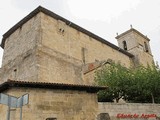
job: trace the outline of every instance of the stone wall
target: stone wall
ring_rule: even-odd
[[[0,71],[0,83],[1,83],[9,79],[19,80],[28,81],[36,81],[37,79],[37,59],[36,54],[38,43],[39,42],[41,37],[40,33],[40,29],[41,23],[40,15],[38,14],[21,26],[6,39],[4,49],[2,64],[2,67]]]
[[[145,38],[138,34],[134,30],[130,29],[130,32],[118,38],[118,43],[119,47],[123,49],[123,41],[126,41],[127,47],[127,51],[135,56],[134,60],[133,58],[135,65],[142,65],[146,66],[149,65],[147,64],[152,65],[154,60],[153,61],[153,57],[151,51],[150,45],[148,39]],[[146,43],[148,47],[148,51],[146,52],[145,44],[143,43]]]
[[[54,19],[46,14],[40,13],[41,15],[41,35],[42,35],[40,43],[41,49],[42,47],[41,52],[46,53],[44,54],[40,54],[39,63],[39,81],[44,80],[44,81],[53,82],[73,83],[73,84],[77,83],[78,84],[92,84],[94,83],[93,78],[94,80],[94,73],[90,74],[83,75],[82,68],[83,64],[90,63],[92,63],[96,61],[101,61],[110,59],[116,62],[120,62],[123,66],[129,67],[132,65],[132,61],[130,57],[120,52],[105,44],[100,42],[85,34],[71,27],[65,23],[59,20]],[[62,56],[63,54],[63,57],[59,57]]]
[[[7,81],[9,79],[13,80],[26,81],[37,81],[38,77],[38,69],[37,60],[36,51],[37,50],[34,49],[30,50],[25,53],[24,54],[17,57],[15,57],[17,58],[1,68],[0,73],[0,83]]]
[[[101,61],[111,59],[114,61],[119,62],[124,66],[128,67],[132,64],[132,60],[126,55],[120,52],[105,44],[100,42],[85,34],[71,27],[65,23],[59,20],[54,19],[51,17],[40,12],[24,24],[7,38],[5,43],[3,59],[2,68],[0,72],[0,78],[2,83],[8,79],[28,81],[54,82],[63,83],[84,84],[88,84],[93,83],[93,79],[90,81],[84,79],[87,78],[93,78],[94,73],[92,76],[87,75],[87,77],[83,76],[82,68],[84,64],[93,62],[97,61]]]
[[[24,54],[29,50],[33,49],[34,48],[38,45],[38,42],[41,37],[40,33],[41,19],[39,14],[38,14],[32,18],[26,22],[26,23],[21,26],[16,30],[7,38],[5,42],[3,58],[2,63],[2,67],[9,63],[13,61],[19,56],[20,56]]]
[[[96,93],[89,93],[81,91],[59,90],[44,89],[24,88],[14,88],[5,92],[6,94],[13,95],[18,97],[23,95],[24,94],[29,93],[29,104],[24,106],[23,107],[23,120],[45,120],[48,118],[57,118],[57,120],[95,120],[97,113],[98,108],[97,97]],[[11,114],[11,120],[19,120],[20,109],[16,108],[18,109],[12,109]],[[0,105],[1,109],[0,110],[0,120],[5,120],[6,118],[7,106],[3,105],[4,106]]]
[[[85,83],[82,77],[82,66],[81,62],[73,58],[67,56],[51,49],[45,47],[41,47],[41,50],[38,50],[38,59],[39,57],[37,64],[38,62],[38,81],[43,82],[61,83],[72,84],[85,84]]]
[[[99,114],[102,113],[108,113],[110,117],[111,120],[132,120],[132,119],[136,120],[140,120],[149,119],[156,120],[155,114],[156,115],[158,120],[160,116],[160,104],[150,104],[134,103],[101,103],[101,101],[98,105],[98,108]]]
[[[49,48],[59,52],[68,56],[68,57],[72,57],[79,60],[83,63],[83,62],[88,63],[94,62],[96,60],[100,60],[98,61],[104,60],[111,59],[117,62],[121,62],[124,66],[128,67],[131,65],[131,61],[129,57],[126,55],[101,42],[100,42],[89,36],[71,27],[65,23],[59,20],[56,20],[49,16],[42,13],[41,12],[42,28],[42,45]]]

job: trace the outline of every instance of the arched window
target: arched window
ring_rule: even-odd
[[[145,50],[145,52],[149,52],[148,46],[146,42],[144,42]]]
[[[122,42],[123,46],[123,49],[126,50],[127,50],[127,45],[126,41],[124,41]]]

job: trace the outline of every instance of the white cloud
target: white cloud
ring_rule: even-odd
[[[4,34],[8,30],[15,24],[25,16],[25,12],[23,11],[21,11],[14,7],[12,3],[12,0],[4,0],[0,5],[0,12],[1,16],[0,21],[1,25],[0,23],[1,32],[4,32],[1,34]]]
[[[68,0],[68,4],[70,11],[72,14],[74,16],[81,19],[96,20],[105,20],[110,21],[111,18],[116,17],[117,17],[123,13],[124,11],[132,9],[135,9],[136,7],[140,2],[140,0],[108,0]]]
[[[160,64],[160,59],[159,55],[160,47],[158,46],[160,42],[159,38],[160,32],[160,17],[159,13],[160,9],[160,0],[103,0],[26,0],[28,1],[20,0],[3,0],[0,4],[0,16],[1,14],[0,23],[0,38],[2,38],[2,35],[30,12],[34,10],[39,5],[43,6],[60,15],[74,22],[100,36],[115,44],[118,42],[114,39],[116,32],[121,33],[129,29],[129,25],[132,24],[134,28],[135,28],[152,39],[150,42],[155,60],[158,60]],[[2,55],[1,48],[0,50],[0,55]]]

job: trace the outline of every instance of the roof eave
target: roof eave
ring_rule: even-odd
[[[151,40],[146,36],[141,33],[137,30],[133,28],[132,28],[123,33],[115,37],[117,39],[118,39],[123,36],[133,31],[140,35],[142,37],[149,41]]]
[[[4,91],[8,89],[16,87],[35,88],[51,89],[69,90],[85,91],[91,93],[95,93],[99,91],[99,90],[103,90],[107,89],[107,87],[101,86],[97,86],[83,85],[69,84],[57,83],[53,83],[37,82],[32,82],[20,81],[8,80],[8,81],[1,84],[0,87],[0,92]]]

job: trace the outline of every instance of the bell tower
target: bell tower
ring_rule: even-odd
[[[118,46],[122,49],[134,55],[133,62],[135,66],[141,65],[145,66],[150,65],[152,65],[154,61],[153,60],[153,56],[151,51],[150,44],[149,45],[150,39],[146,36],[145,36],[141,33],[135,29],[131,27],[131,29],[119,35],[118,34],[116,38],[118,42]]]

